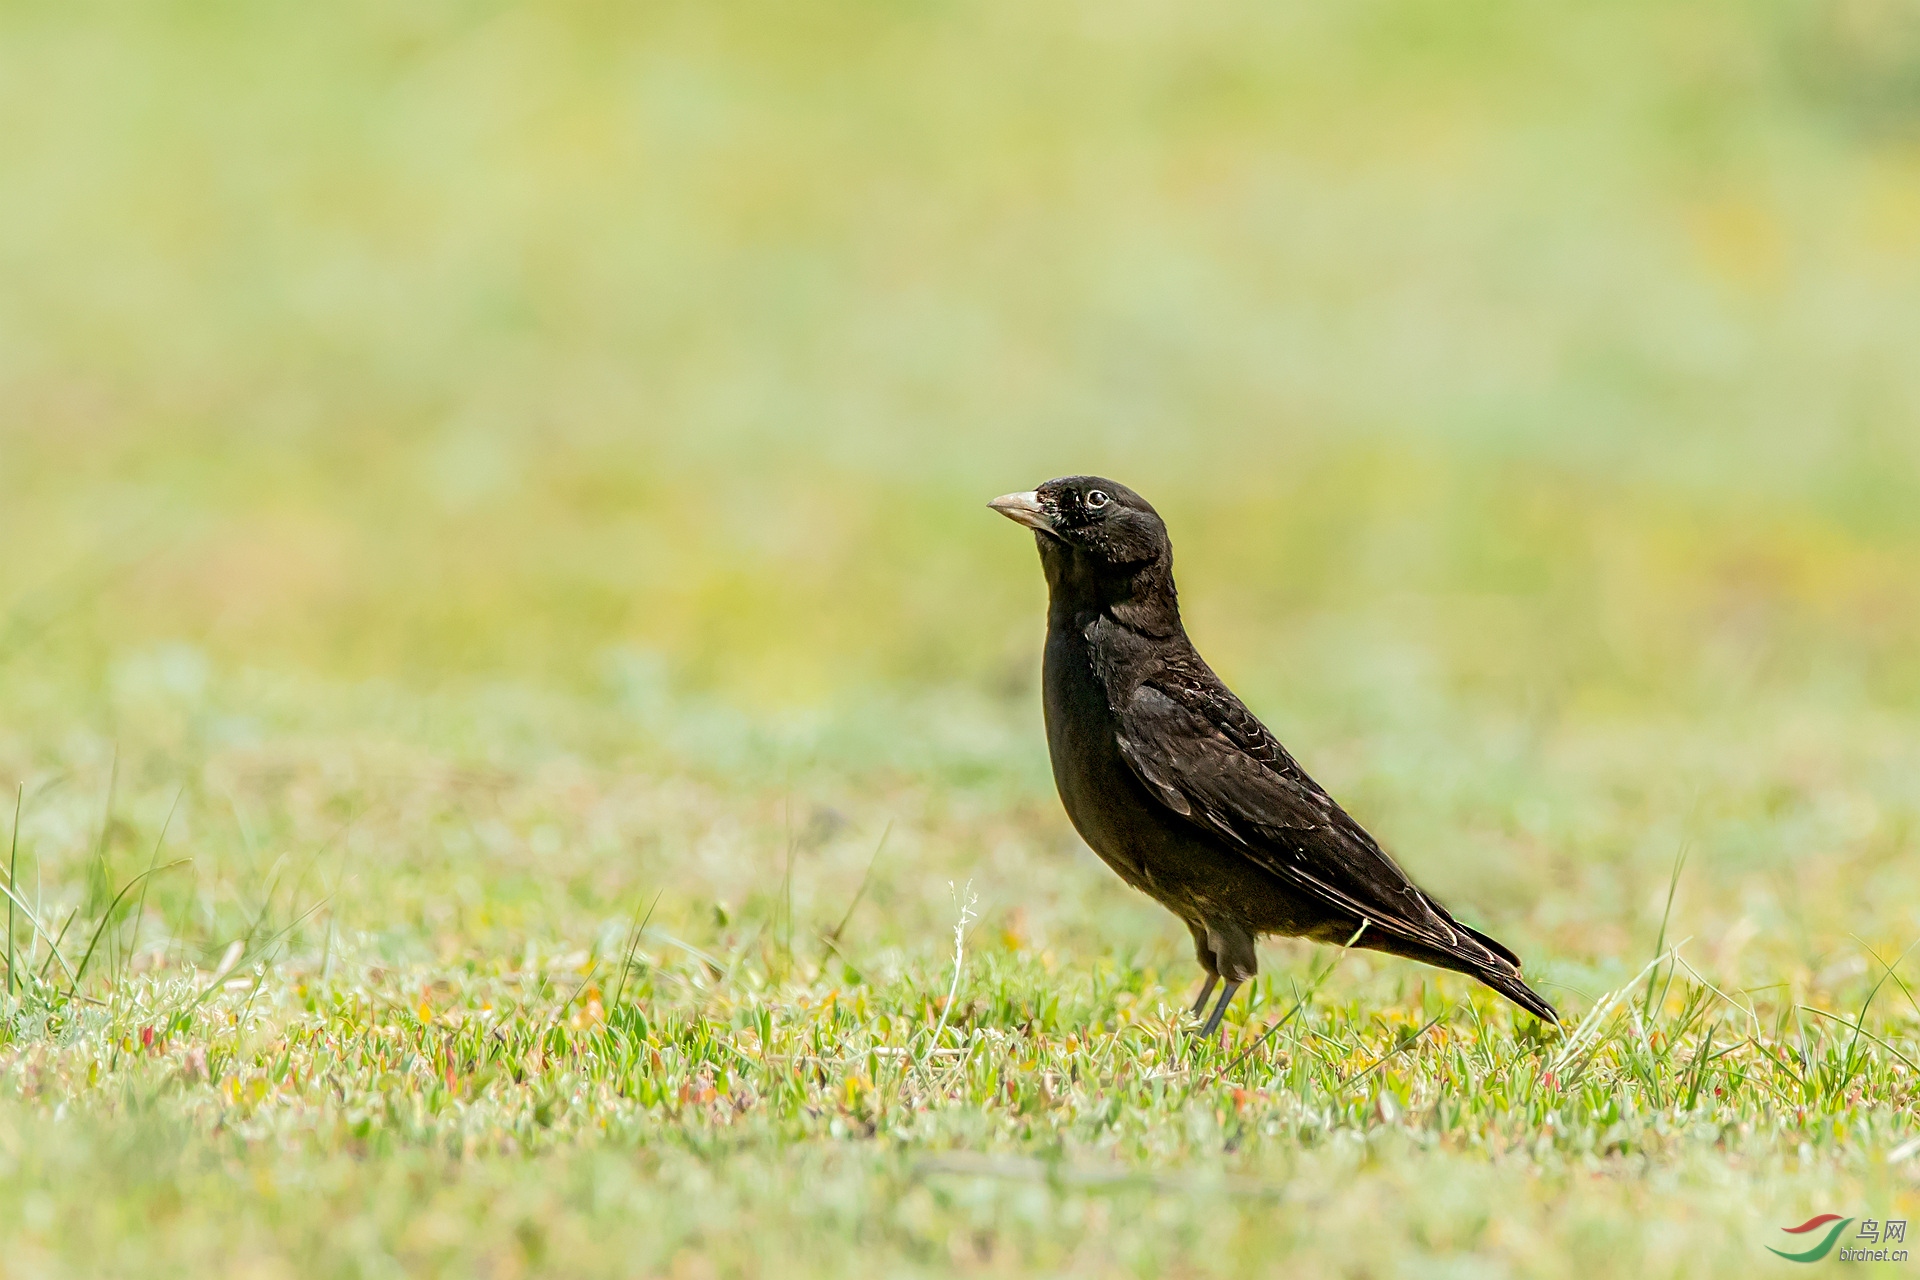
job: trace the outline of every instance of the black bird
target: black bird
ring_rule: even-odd
[[[1043,676],[1044,711],[1053,772],[1066,813],[1086,842],[1123,880],[1159,901],[1187,923],[1206,980],[1191,1013],[1198,1017],[1220,978],[1227,984],[1201,1034],[1212,1035],[1239,986],[1257,973],[1256,936],[1283,935],[1370,948],[1471,975],[1543,1020],[1558,1022],[1554,1008],[1521,980],[1519,958],[1501,943],[1459,922],[1408,878],[1372,837],[1312,779],[1199,656],[1180,623],[1166,527],[1153,507],[1131,489],[1103,478],[1072,475],[995,499],[988,505],[1034,531],[1050,594]]]

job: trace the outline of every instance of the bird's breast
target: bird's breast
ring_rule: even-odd
[[[1081,627],[1056,623],[1050,627],[1043,669],[1043,697],[1050,757],[1057,789],[1070,820],[1090,847],[1128,881],[1151,892],[1153,886],[1147,846],[1153,835],[1141,823],[1140,785],[1119,753],[1114,716],[1096,659]]]

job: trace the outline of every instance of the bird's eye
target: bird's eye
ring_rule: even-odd
[[[1089,509],[1097,510],[1107,506],[1110,500],[1108,495],[1103,491],[1097,489],[1088,492],[1085,498],[1085,504]]]

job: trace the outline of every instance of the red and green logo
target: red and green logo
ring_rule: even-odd
[[[1800,1252],[1788,1252],[1769,1246],[1769,1250],[1784,1259],[1802,1263],[1812,1263],[1824,1259],[1833,1249],[1841,1234],[1853,1220],[1830,1213],[1818,1215],[1797,1226],[1783,1228],[1786,1234],[1803,1235],[1817,1231],[1832,1224],[1822,1239],[1810,1248]]]
[[[1769,1247],[1769,1251],[1786,1260],[1801,1263],[1818,1262],[1834,1254],[1835,1247],[1848,1227],[1857,1221],[1859,1226],[1850,1243],[1841,1245],[1835,1258],[1842,1262],[1907,1262],[1909,1257],[1907,1249],[1887,1246],[1905,1244],[1908,1219],[1889,1219],[1884,1222],[1872,1217],[1852,1218],[1824,1212],[1797,1226],[1782,1228],[1783,1233],[1819,1240],[1809,1248],[1796,1252]]]

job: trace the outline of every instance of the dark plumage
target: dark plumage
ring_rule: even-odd
[[[1212,1034],[1239,985],[1257,973],[1256,936],[1270,934],[1353,943],[1471,975],[1538,1017],[1557,1022],[1555,1010],[1521,980],[1519,957],[1492,938],[1460,923],[1412,882],[1366,831],[1313,780],[1200,658],[1180,624],[1166,527],[1149,503],[1126,487],[1098,477],[1074,476],[994,500],[991,507],[1034,530],[1050,593],[1043,680],[1045,717],[1053,772],[1065,809],[1083,838],[1114,871],[1187,922],[1206,980],[1193,1012],[1199,1015],[1219,978],[1228,984],[1202,1033]]]

